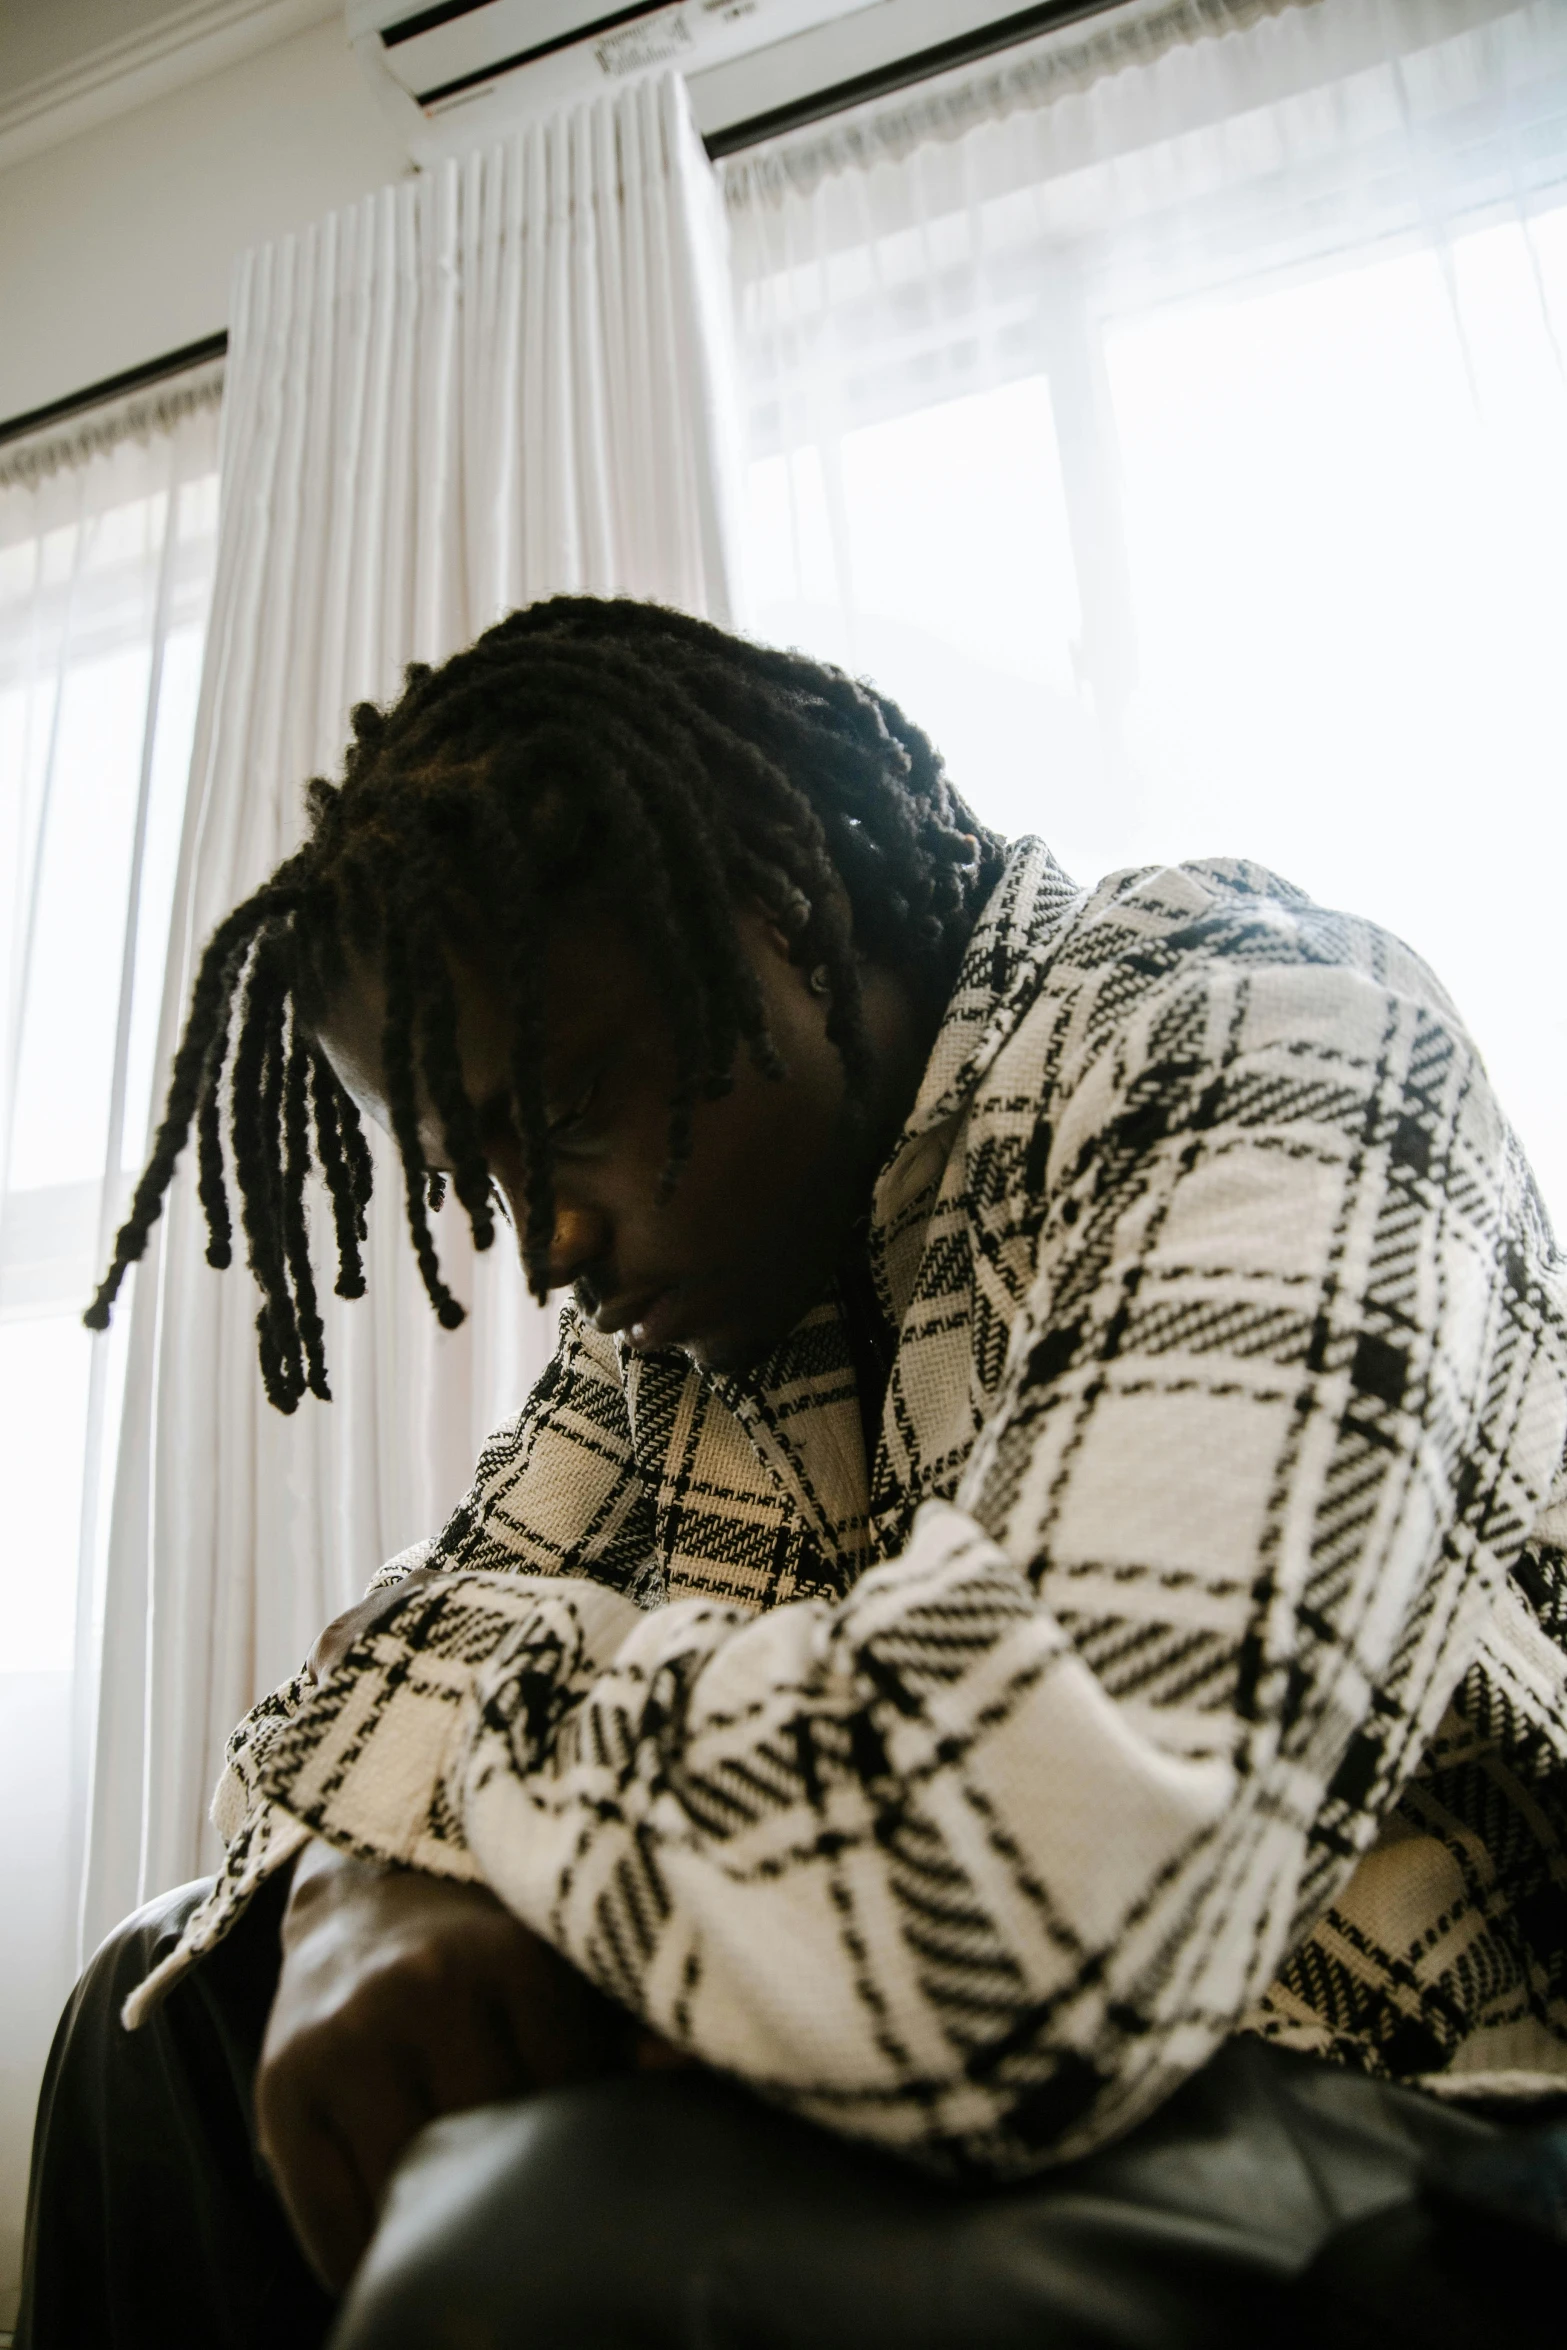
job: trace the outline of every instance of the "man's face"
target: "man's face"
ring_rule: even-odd
[[[868,1199],[876,1167],[912,1103],[927,1048],[898,983],[876,972],[866,974],[866,1008],[878,1076],[864,1121],[846,1119],[843,1063],[825,1034],[828,1006],[789,959],[785,941],[760,913],[740,918],[740,935],[759,975],[770,1031],[788,1072],[780,1081],[763,1076],[742,1049],[729,1096],[696,1105],[691,1155],[666,1202],[656,1196],[667,1157],[674,1056],[667,1015],[628,927],[597,908],[556,926],[545,957],[545,1094],[553,1141],[556,1214],[550,1261],[551,1286],[574,1284],[580,1307],[603,1332],[624,1331],[634,1349],[679,1348],[702,1366],[739,1370],[778,1342],[822,1292]],[[526,1219],[526,1156],[509,1112],[509,1037],[503,1000],[478,963],[453,958],[464,1083],[480,1117],[488,1165],[520,1232]],[[388,1126],[380,1055],[383,1002],[379,987],[362,981],[337,998],[320,1039],[336,1071],[364,1111]],[[430,1167],[450,1166],[438,1117],[425,1102],[420,1137]]]

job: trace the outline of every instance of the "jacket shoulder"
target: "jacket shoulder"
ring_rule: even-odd
[[[1417,1005],[1458,1033],[1464,1025],[1450,996],[1422,957],[1392,932],[1356,914],[1318,904],[1305,890],[1260,863],[1243,859],[1207,858],[1113,872],[1087,894],[1062,929],[1043,988],[1018,1027],[1035,1042],[1059,1025],[1063,999],[1094,999],[1094,1030],[1126,1023],[1152,992],[1181,988],[1245,969],[1340,973]]]

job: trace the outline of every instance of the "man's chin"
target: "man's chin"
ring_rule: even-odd
[[[720,1321],[715,1314],[713,1327],[673,1338],[671,1349],[681,1352],[699,1371],[740,1378],[754,1373],[782,1343],[827,1292],[829,1276],[825,1273],[815,1280],[802,1268],[792,1284],[778,1283],[765,1301],[731,1297],[729,1315]]]
[[[741,1377],[755,1368],[777,1341],[758,1341],[727,1333],[714,1336],[703,1335],[680,1341],[674,1350],[681,1353],[701,1372],[724,1376]]]
[[[808,1308],[802,1308],[787,1319],[761,1328],[734,1328],[700,1334],[678,1341],[676,1350],[684,1354],[700,1372],[739,1378],[755,1372],[784,1340]]]

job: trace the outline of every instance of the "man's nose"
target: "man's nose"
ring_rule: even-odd
[[[591,1209],[557,1201],[548,1264],[549,1283],[552,1288],[570,1285],[595,1264],[603,1261],[607,1253],[609,1234],[606,1218]]]

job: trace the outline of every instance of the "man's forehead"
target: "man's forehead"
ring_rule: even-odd
[[[591,900],[561,909],[540,945],[539,1042],[545,1080],[612,1036],[641,1027],[658,1005],[658,992],[623,911]],[[454,995],[465,1078],[474,1094],[489,1094],[509,1069],[514,1047],[511,1006],[500,959],[475,939],[443,948]],[[387,1008],[386,978],[378,960],[352,955],[318,1025],[329,1058],[356,1092],[384,1095],[383,1051]]]

